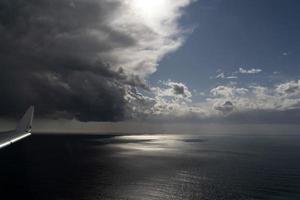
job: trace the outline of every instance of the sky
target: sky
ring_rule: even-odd
[[[210,1],[200,0],[188,7],[186,16],[183,17],[185,23],[196,26],[193,32],[187,39],[184,45],[178,51],[162,61],[159,69],[152,77],[154,82],[158,79],[163,79],[167,77],[182,80],[188,84],[193,88],[197,89],[206,90],[216,84],[215,80],[207,78],[218,74],[225,73],[227,77],[232,76],[235,71],[239,71],[239,68],[252,69],[261,69],[262,73],[256,74],[259,76],[243,76],[241,82],[248,84],[254,82],[270,86],[278,81],[285,81],[288,79],[295,79],[299,78],[299,60],[297,54],[299,51],[299,22],[300,18],[299,9],[299,2],[295,1],[271,1],[265,0],[259,1],[249,1],[245,0],[239,1]],[[174,72],[170,73],[171,68]],[[218,83],[222,83],[219,79]]]
[[[2,95],[0,102],[0,116],[4,119],[13,118],[20,115],[29,105],[35,105],[37,119],[66,120],[85,122],[146,121],[220,123],[297,123],[300,118],[300,68],[299,63],[300,3],[296,0],[139,0],[23,0],[15,1],[3,0],[0,4],[0,90]]]

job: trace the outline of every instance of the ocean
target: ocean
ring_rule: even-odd
[[[160,199],[173,200],[187,199],[196,200],[249,200],[260,199],[281,200],[285,199],[292,200],[300,200],[300,135],[294,134],[208,134],[187,134],[132,134],[96,135],[82,134],[72,135],[54,134],[37,134],[4,149],[0,150],[0,189],[1,199],[64,200],[74,199],[87,200],[156,200]]]

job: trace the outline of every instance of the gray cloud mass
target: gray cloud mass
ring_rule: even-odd
[[[128,99],[128,93],[135,88],[149,89],[145,84],[146,77],[156,71],[159,61],[167,54],[174,51],[182,45],[184,34],[178,24],[178,19],[181,15],[181,9],[189,4],[191,0],[179,0],[175,2],[167,0],[159,3],[165,9],[158,13],[156,8],[145,14],[146,7],[134,0],[126,1],[118,0],[16,0],[16,1],[4,0],[0,2],[0,63],[1,71],[0,75],[1,107],[0,116],[12,116],[21,113],[30,105],[35,105],[37,109],[37,115],[43,117],[76,119],[82,121],[117,121],[134,116],[134,107]]]
[[[95,1],[91,0],[83,1],[55,0],[51,1],[45,0],[20,0],[16,1],[4,0],[0,2],[0,63],[1,69],[0,78],[1,104],[0,115],[5,116],[22,113],[27,106],[32,104],[38,107],[37,112],[38,116],[75,118],[82,121],[98,120],[107,121],[122,120],[126,115],[126,103],[124,99],[125,92],[124,85],[145,87],[143,83],[138,76],[125,73],[121,68],[115,69],[98,55],[103,52],[107,52],[113,49],[134,46],[136,39],[107,25],[107,21],[116,14],[121,5],[119,1]]]

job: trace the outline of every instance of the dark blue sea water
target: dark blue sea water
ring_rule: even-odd
[[[188,134],[173,134],[158,135],[103,135],[99,136],[91,135],[36,135],[0,151],[0,191],[1,199],[22,199],[53,200],[85,199],[90,200],[104,199],[113,200],[153,200],[160,199],[175,200],[179,199],[210,200],[244,200],[261,199],[280,200],[284,199],[293,200],[300,200],[300,135],[294,134],[255,134],[233,134],[214,135],[206,134]]]

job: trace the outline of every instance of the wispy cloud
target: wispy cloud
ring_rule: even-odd
[[[228,75],[226,76],[224,72],[222,72],[218,74],[215,76],[215,79],[238,79],[238,76],[234,75]]]
[[[262,69],[257,69],[259,68],[255,69],[256,68],[249,69],[239,68],[239,73],[244,74],[256,74],[262,72]]]

